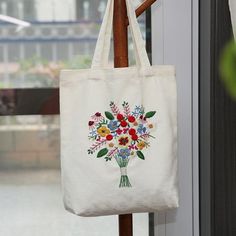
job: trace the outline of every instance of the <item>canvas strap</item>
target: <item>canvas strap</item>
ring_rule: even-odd
[[[113,21],[114,5],[114,0],[108,0],[106,9],[104,17],[99,34],[92,63],[92,68],[106,68],[108,65],[108,61],[111,42],[112,30]],[[136,62],[137,66],[144,67],[150,67],[150,64],[146,50],[145,45],[138,23],[133,5],[130,0],[126,0],[127,9],[127,13],[129,21],[129,25],[132,38],[134,45],[134,49]]]

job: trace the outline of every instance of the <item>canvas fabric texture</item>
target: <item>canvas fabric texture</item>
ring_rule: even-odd
[[[133,41],[136,61],[136,66],[124,68],[109,68],[108,63],[112,26],[114,0],[108,0],[106,11],[99,35],[91,68],[79,70],[62,70],[60,81],[61,136],[61,153],[62,185],[65,208],[75,214],[82,216],[97,216],[145,212],[153,212],[171,209],[178,207],[177,166],[177,102],[175,72],[175,66],[169,65],[151,66],[145,48],[145,44],[140,31],[133,6],[130,0],[126,0],[130,29]]]

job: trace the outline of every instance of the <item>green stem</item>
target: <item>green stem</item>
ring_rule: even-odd
[[[122,175],[121,177],[119,186],[120,188],[125,187],[132,187],[132,186],[127,175]]]
[[[121,188],[122,187],[132,187],[132,186],[129,180],[128,176],[126,172],[126,167],[122,167],[121,170],[121,175],[119,187]]]

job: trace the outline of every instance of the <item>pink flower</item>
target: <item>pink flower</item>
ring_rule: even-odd
[[[91,117],[93,121],[98,122],[102,121],[104,118],[101,114],[100,112],[97,112]]]

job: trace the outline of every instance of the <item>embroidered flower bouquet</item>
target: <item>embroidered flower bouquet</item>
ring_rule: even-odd
[[[97,151],[97,158],[103,158],[107,161],[115,160],[120,168],[121,174],[119,187],[132,187],[127,174],[127,168],[129,161],[133,158],[140,158],[141,160],[145,160],[144,149],[150,147],[150,138],[156,138],[150,134],[154,126],[149,120],[152,117],[156,114],[156,111],[150,111],[145,113],[143,106],[135,106],[135,110],[131,111],[128,102],[123,102],[122,107],[123,107],[122,112],[114,102],[110,102],[110,111],[105,111],[103,116],[99,111],[93,115],[88,123],[89,129],[89,139],[94,142],[88,150],[88,154],[93,154]]]

